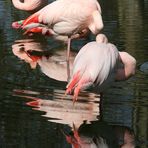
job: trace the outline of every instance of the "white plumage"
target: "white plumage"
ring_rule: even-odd
[[[116,80],[125,80],[132,76],[135,73],[136,61],[132,56],[125,52],[119,52],[115,45],[108,43],[108,41],[105,35],[101,34],[100,34],[96,36],[96,41],[91,42],[86,44],[86,45],[81,48],[74,61],[73,68],[72,77],[70,82],[67,86],[66,94],[70,93],[74,90],[74,96],[73,101],[77,100],[78,95],[80,91],[85,89],[89,87],[89,86],[93,86],[97,91],[99,93],[105,90],[111,83],[112,82]],[[121,63],[124,66],[120,67]]]

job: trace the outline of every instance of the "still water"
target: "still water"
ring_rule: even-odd
[[[138,148],[148,148],[148,60],[148,1],[146,0],[100,0],[102,10],[102,14],[105,26],[102,32],[106,34],[111,42],[115,44],[120,51],[126,51],[135,57],[137,61],[136,75],[127,81],[115,83],[104,95],[100,103],[100,98],[98,94],[86,91],[81,93],[79,97],[79,101],[73,106],[72,101],[72,96],[65,96],[66,78],[65,67],[65,45],[50,38],[45,38],[41,36],[29,37],[23,36],[21,31],[14,30],[10,27],[12,22],[24,18],[30,14],[15,9],[10,0],[0,0],[0,82],[0,148],[71,148],[71,141],[66,140],[66,135],[71,134],[72,128],[76,127],[79,134],[89,138],[85,139],[87,142],[92,139],[96,141],[96,137],[102,136],[106,141],[110,148],[115,148],[129,142],[124,148],[132,148],[134,144]],[[77,51],[87,42],[95,38],[91,36],[87,39],[72,42],[71,65]],[[45,49],[47,53],[43,58],[33,62],[27,55],[25,51],[30,50],[36,50],[39,55]]]

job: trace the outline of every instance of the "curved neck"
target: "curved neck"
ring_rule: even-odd
[[[18,9],[28,11],[32,11],[40,8],[48,4],[48,0],[22,0],[24,1],[20,0],[12,0],[12,2],[15,8],[16,7]]]
[[[136,66],[136,62],[135,58],[131,56],[131,55],[126,52],[119,52],[119,59],[122,64],[122,67],[120,67],[117,69],[116,76],[116,80],[120,81],[125,80],[126,80],[135,74]]]

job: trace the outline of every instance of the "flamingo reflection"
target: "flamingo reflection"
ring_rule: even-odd
[[[71,144],[73,148],[135,148],[135,141],[134,132],[129,128],[124,126],[112,125],[100,120],[101,121],[92,121],[90,125],[84,122],[77,130],[74,126],[74,130],[68,135],[66,135],[67,142]]]
[[[94,95],[96,94],[89,93],[88,96],[82,97],[75,103],[77,103],[76,107],[71,105],[71,100],[68,98],[61,100],[60,95],[65,93],[60,90],[55,90],[54,93],[55,98],[52,100],[43,99],[40,97],[41,98],[36,97],[42,94],[38,92],[29,91],[25,90],[14,90],[14,94],[20,97],[26,98],[30,100],[30,101],[26,103],[29,106],[38,111],[43,111],[44,113],[42,116],[47,118],[49,122],[52,122],[67,125],[71,127],[71,131],[67,132],[63,130],[59,131],[59,132],[63,131],[62,132],[66,139],[67,143],[72,144],[70,145],[74,148],[134,148],[135,146],[134,139],[135,139],[133,131],[129,128],[125,126],[117,125],[110,124],[104,121],[101,117],[102,112],[100,112],[99,105],[99,101],[98,96]]]
[[[54,53],[50,51],[43,51],[41,46],[31,41],[31,48],[30,43],[24,44],[23,43],[23,47],[18,44],[13,45],[13,53],[22,59],[30,63],[31,67],[36,67],[37,63],[40,67],[42,72],[49,77],[59,81],[67,81],[69,77],[68,76],[72,74],[72,78],[67,87],[66,94],[71,94],[72,90],[74,93],[73,101],[75,102],[77,99],[80,91],[86,89],[92,85],[92,89],[98,93],[105,91],[107,87],[111,84],[116,81],[126,80],[135,74],[136,64],[136,60],[129,54],[125,52],[119,52],[113,44],[107,43],[107,39],[105,35],[101,34],[97,35],[98,42],[91,42],[87,44],[81,49],[77,55],[71,52],[70,60],[67,65],[67,61],[65,58],[65,50],[54,50]],[[25,60],[28,59],[30,60]]]
[[[68,73],[72,71],[72,67],[73,63],[76,53],[71,51],[71,55],[68,67],[66,59],[65,57],[66,51],[62,50],[64,49],[50,50],[45,50],[47,51],[43,50],[48,47],[45,47],[39,42],[33,39],[24,39],[22,40],[17,40],[12,46],[12,50],[14,54],[15,55],[26,62],[29,63],[32,69],[35,69],[38,64],[40,68],[43,73],[49,77],[56,80],[60,81],[64,81],[66,82],[68,78]]]
[[[53,97],[54,95],[54,99],[46,99],[45,100],[45,95],[38,92],[24,90],[20,90],[17,89],[13,90],[13,95],[29,99],[30,100],[31,98],[31,101],[27,102],[26,104],[32,107],[33,107],[33,109],[45,112],[46,113],[42,116],[49,118],[49,121],[58,123],[68,125],[71,127],[73,127],[73,122],[77,128],[85,121],[89,122],[98,120],[97,116],[98,117],[100,113],[99,108],[99,100],[100,102],[99,96],[93,93],[88,93],[87,95],[83,96],[80,97],[79,101],[77,101],[77,105],[75,106],[71,103],[71,99],[68,97],[61,99],[65,92],[61,90],[55,89],[53,90],[52,95]],[[46,93],[46,97],[48,95],[49,97],[51,96],[50,92],[49,94]],[[38,97],[39,95],[43,97],[44,99],[43,99],[40,97]]]

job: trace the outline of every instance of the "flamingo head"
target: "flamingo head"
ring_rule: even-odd
[[[108,40],[105,34],[98,34],[96,37],[96,42],[99,43],[108,43]]]
[[[12,28],[17,29],[22,28],[23,22],[23,20],[18,21],[12,23]]]

